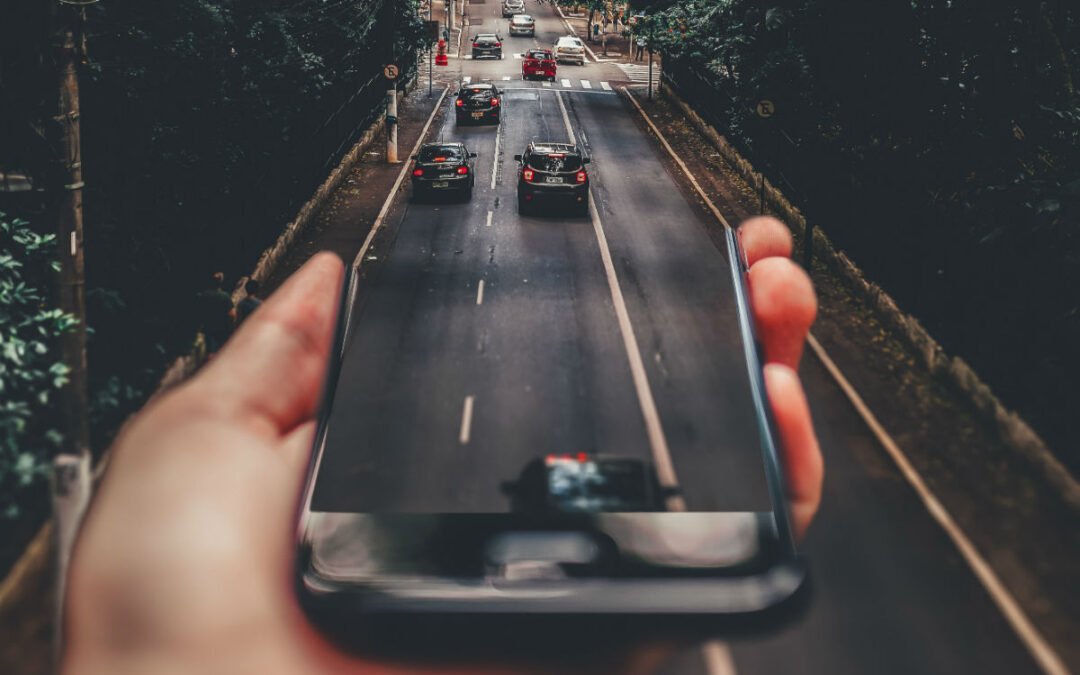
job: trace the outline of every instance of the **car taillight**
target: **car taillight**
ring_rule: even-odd
[[[475,47],[479,47],[480,45],[480,43],[476,42],[474,42],[472,46]]]
[[[584,183],[587,178],[585,170],[579,170],[576,175],[576,179],[577,183]]]
[[[459,175],[467,175],[469,171],[468,167],[466,166],[461,166],[456,169],[456,173]]]
[[[464,106],[464,102],[461,98],[457,98],[459,99],[456,99],[456,106],[458,107],[462,107]]]
[[[523,179],[528,182],[532,181],[535,175],[533,169],[526,168],[523,172]]]
[[[499,99],[496,97],[492,97],[491,100],[491,105],[494,106],[498,106],[499,104]]]
[[[496,47],[502,47],[501,42],[498,42],[494,43],[495,48]]]
[[[415,168],[413,172],[413,176],[419,177],[423,175],[424,173],[423,169],[421,168]]]

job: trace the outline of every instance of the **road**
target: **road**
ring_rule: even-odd
[[[502,127],[457,128],[450,114],[430,134],[431,139],[460,140],[478,155],[476,193],[468,204],[416,204],[399,201],[391,212],[392,248],[381,250],[353,306],[355,325],[343,365],[313,508],[371,511],[506,511],[500,482],[515,476],[529,459],[550,452],[601,451],[644,458],[655,457],[657,424],[690,510],[763,510],[769,508],[748,404],[725,259],[708,235],[704,213],[687,199],[625,97],[616,91],[631,78],[613,63],[563,66],[554,85],[520,82],[518,54],[534,44],[549,45],[567,30],[549,8],[527,3],[538,20],[538,38],[507,38],[503,61],[451,60],[465,78],[491,80],[506,89]],[[825,455],[827,471],[823,509],[803,546],[814,567],[815,597],[806,619],[778,635],[683,652],[663,668],[663,673],[1039,673],[1027,650],[950,542],[888,459],[821,364],[808,355],[801,369]],[[592,217],[520,217],[516,212],[514,155],[531,139],[567,141],[568,127],[589,154],[595,212]],[[505,26],[493,4],[472,6],[479,33]],[[618,317],[623,300],[632,340]]]

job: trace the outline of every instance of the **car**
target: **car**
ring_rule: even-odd
[[[524,14],[519,14],[513,16],[509,24],[509,34],[511,37],[516,36],[535,36],[535,20],[530,15]]]
[[[412,174],[412,193],[415,200],[439,194],[453,194],[465,200],[471,199],[475,178],[471,159],[476,158],[476,153],[469,152],[462,142],[447,142],[445,143],[425,143],[412,158],[414,162]]]
[[[525,11],[525,5],[524,0],[504,0],[502,7],[502,14],[503,18],[508,18],[518,14],[523,14]]]
[[[460,125],[472,122],[493,122],[497,125],[501,120],[502,103],[500,90],[493,84],[488,81],[462,84],[458,92],[454,103],[456,114],[456,123]]]
[[[579,452],[574,454],[552,454],[529,461],[516,481],[503,482],[501,491],[511,499],[510,511],[531,514],[649,512],[664,512],[666,496],[677,493],[677,489],[665,489],[660,486],[653,465],[637,458]]]
[[[522,63],[522,79],[526,80],[538,77],[542,79],[553,81],[556,79],[557,71],[557,67],[552,51],[547,49],[530,49],[523,54]]]
[[[502,43],[502,38],[496,34],[477,34],[472,39],[472,58],[475,59],[486,57],[503,58]]]
[[[519,213],[524,215],[532,212],[539,203],[571,205],[581,214],[587,214],[589,203],[589,178],[585,166],[591,161],[573,144],[554,142],[534,142],[528,144],[525,153],[513,156],[519,163],[517,192]]]
[[[558,39],[555,44],[553,50],[556,62],[568,62],[575,63],[579,65],[585,65],[585,45],[579,38],[572,36],[566,36]]]

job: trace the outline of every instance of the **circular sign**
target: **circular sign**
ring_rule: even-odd
[[[770,100],[765,99],[760,101],[756,105],[756,112],[759,117],[766,118],[772,117],[775,113],[775,104]]]
[[[398,66],[394,64],[389,64],[384,67],[383,72],[384,76],[389,80],[393,80],[397,78],[400,74],[400,70]]]

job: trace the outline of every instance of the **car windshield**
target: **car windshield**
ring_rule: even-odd
[[[559,46],[564,47],[582,47],[582,43],[578,40],[574,38],[564,38],[559,40]]]
[[[564,462],[551,467],[549,474],[549,493],[559,510],[614,511],[633,511],[650,510],[645,469],[640,463],[628,461],[615,461],[591,462]]]
[[[545,50],[533,50],[527,53],[527,58],[543,60],[552,60],[552,52]]]
[[[478,35],[474,41],[479,42],[498,42],[498,37],[493,35]]]
[[[518,15],[513,17],[512,22],[518,24],[527,24],[532,22],[534,20],[530,16],[524,15]]]
[[[539,171],[548,172],[570,172],[579,170],[582,166],[581,159],[578,155],[569,155],[562,153],[554,153],[550,154],[536,154],[530,155],[527,163],[532,168]]]
[[[423,162],[452,162],[461,161],[464,157],[464,151],[461,145],[432,145],[423,147],[418,156],[418,161]]]

